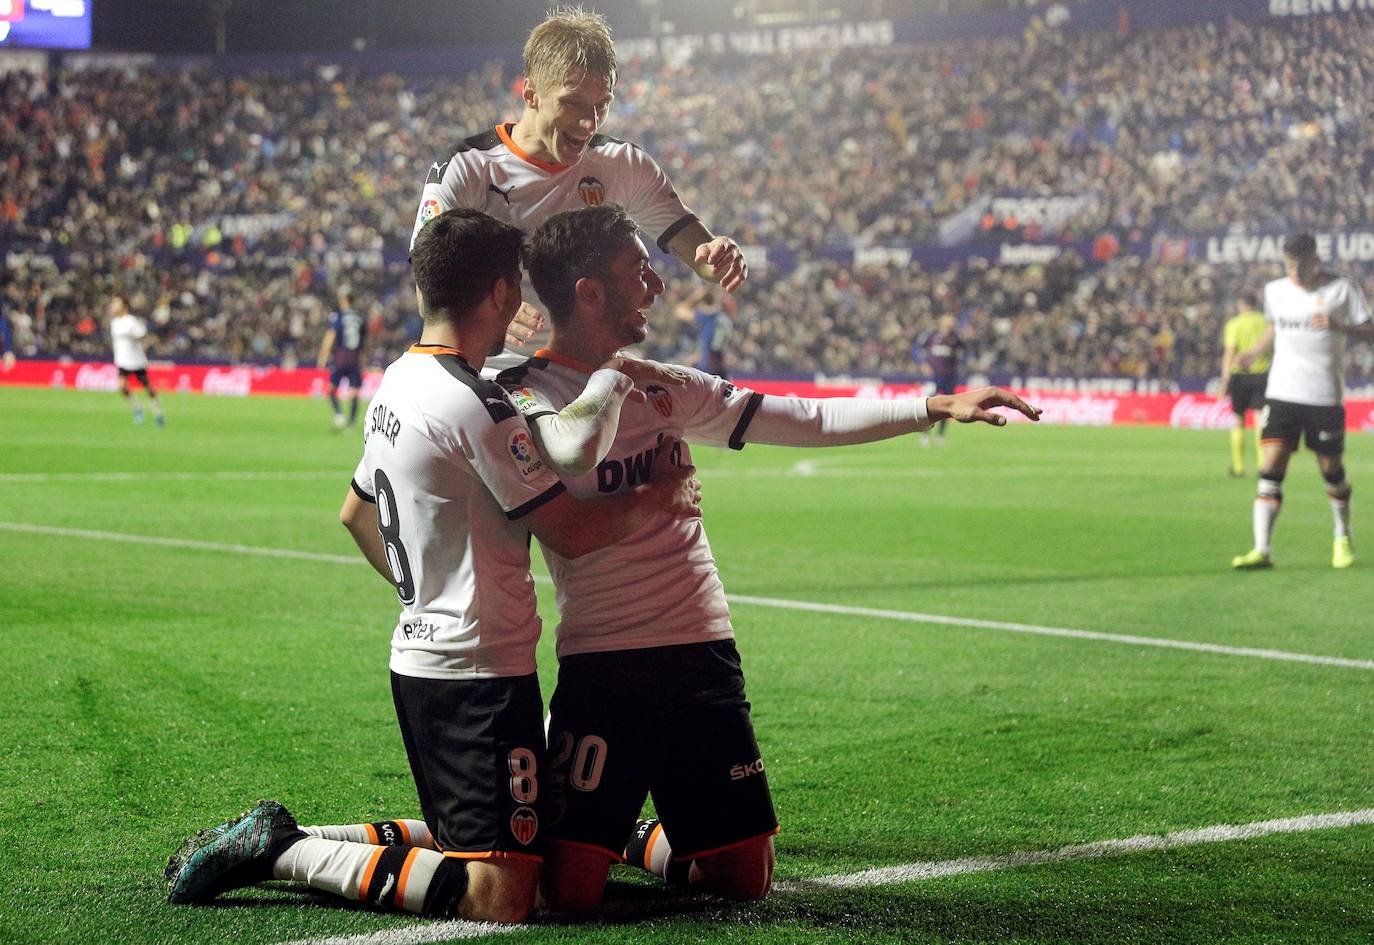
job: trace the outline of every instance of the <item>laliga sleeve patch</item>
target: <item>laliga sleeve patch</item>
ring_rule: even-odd
[[[513,461],[522,479],[528,481],[535,477],[543,468],[543,464],[535,450],[533,442],[527,430],[521,428],[513,431],[508,440],[508,448]]]
[[[442,211],[440,203],[435,197],[425,197],[422,203],[421,216],[421,223],[426,224],[438,216]]]
[[[509,395],[514,402],[516,406],[522,413],[527,412],[539,406],[534,399],[531,391],[525,387],[517,387],[509,390]]]

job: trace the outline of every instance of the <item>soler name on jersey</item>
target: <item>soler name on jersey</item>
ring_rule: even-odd
[[[396,444],[396,439],[401,429],[401,422],[385,404],[377,403],[372,407],[369,427],[365,434],[365,440],[375,433],[380,433],[389,443],[393,448]]]

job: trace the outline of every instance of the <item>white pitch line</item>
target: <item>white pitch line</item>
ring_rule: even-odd
[[[119,471],[83,473],[10,473],[0,474],[0,483],[131,482],[156,481],[252,481],[275,480],[317,480],[330,479],[342,481],[347,472],[334,471],[241,471],[185,472],[164,471],[144,472]]]
[[[1211,654],[1312,664],[1374,671],[1374,661],[1189,641],[930,614],[734,594],[727,594],[728,603],[914,623],[966,627],[1016,633],[1198,652]],[[306,560],[349,565],[363,565],[367,563],[361,556],[321,553],[112,532],[8,522],[0,522],[0,531],[6,531],[122,542],[267,557]],[[535,581],[549,583],[551,578],[537,574]]]
[[[966,627],[1045,636],[1099,641],[1130,645],[1184,650],[1196,652],[1333,666],[1374,671],[1374,660],[1365,660],[1305,654],[1278,650],[1252,648],[1161,638],[1054,627],[911,612],[729,594],[727,598],[731,604],[743,604],[812,612],[920,623]]]
[[[1127,838],[1071,845],[1052,850],[1015,852],[999,856],[973,857],[870,869],[854,873],[780,882],[776,887],[779,891],[796,892],[820,888],[829,889],[863,888],[926,880],[969,873],[1125,855],[1199,845],[1252,839],[1271,835],[1297,833],[1374,824],[1374,807],[1353,811],[1301,816],[1236,825],[1224,824],[1163,834],[1142,834]]]
[[[773,894],[780,897],[798,897],[808,893],[884,886],[902,883],[929,881],[951,876],[1082,860],[1107,858],[1208,844],[1240,841],[1275,835],[1345,828],[1374,824],[1374,807],[1351,811],[1299,816],[1234,825],[1223,824],[1162,834],[1146,834],[1037,851],[1019,851],[1001,855],[923,862],[864,870],[852,873],[780,881],[774,885]],[[412,945],[468,939],[534,929],[533,925],[504,926],[458,920],[443,922],[419,923],[370,933],[295,940],[281,945]],[[644,904],[623,907],[611,902],[603,912],[615,915],[631,915],[645,912]],[[702,897],[684,897],[683,902],[691,902]],[[661,909],[652,914],[662,916]]]
[[[341,555],[211,542],[188,539],[148,536],[102,531],[50,526],[41,526],[22,523],[0,522],[0,531],[6,531],[160,546],[278,558],[305,560],[354,565],[368,563],[358,555]]]

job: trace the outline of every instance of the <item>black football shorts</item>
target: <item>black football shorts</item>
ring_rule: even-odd
[[[1262,419],[1261,441],[1281,440],[1289,450],[1296,450],[1301,438],[1312,452],[1327,455],[1338,455],[1343,451],[1345,434],[1345,411],[1343,406],[1320,406],[1273,400],[1267,400]]]
[[[1261,410],[1264,406],[1268,374],[1266,373],[1250,374],[1233,373],[1229,380],[1227,389],[1233,412],[1239,415],[1249,410]]]
[[[544,751],[543,705],[536,675],[470,680],[425,679],[391,673],[395,707],[426,824],[444,853],[471,859],[510,857],[542,860],[543,824],[541,819]]]
[[[753,732],[739,656],[732,640],[577,655],[562,658],[551,710],[546,809],[550,842],[592,847],[618,861],[647,796],[651,795],[676,859],[691,859],[721,852],[777,831],[777,822],[759,748]]]

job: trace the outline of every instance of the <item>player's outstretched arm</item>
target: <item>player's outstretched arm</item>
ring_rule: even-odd
[[[340,520],[368,561],[390,584],[395,582],[380,531],[376,504],[362,500],[350,487],[339,513]]]
[[[667,458],[673,452],[674,438],[666,438],[659,448],[651,480],[628,492],[604,499],[584,500],[565,492],[527,515],[523,520],[543,545],[563,557],[575,558],[614,544],[648,524],[659,512],[688,517],[700,517],[701,486],[694,477],[695,466],[673,467],[667,465]]]
[[[717,283],[728,292],[734,293],[747,278],[748,268],[738,243],[728,236],[714,236],[706,226],[698,220],[694,220],[673,237],[667,245],[668,251],[692,268],[702,278],[710,282]]]
[[[1029,420],[1038,422],[1042,413],[1041,409],[1030,405],[1012,392],[997,387],[982,387],[951,395],[935,395],[926,400],[931,422],[951,419],[961,423],[982,422],[1001,427],[1008,422],[1005,416],[990,412],[994,407],[1009,407],[1019,412]]]

